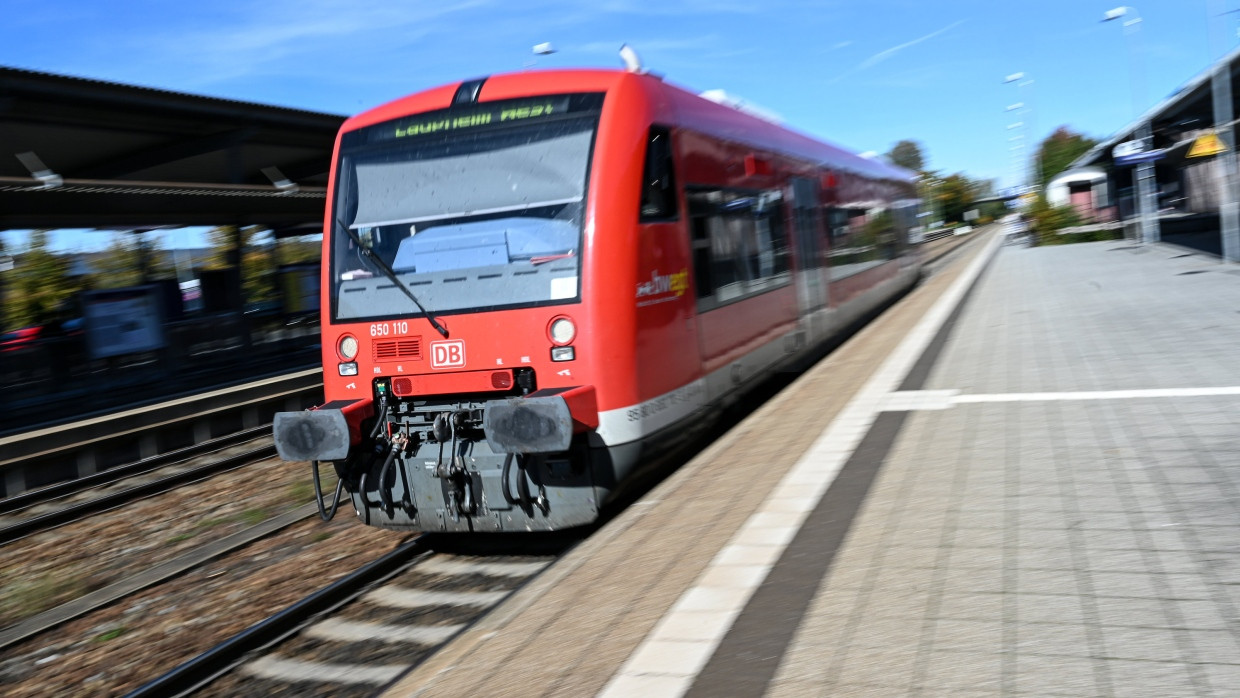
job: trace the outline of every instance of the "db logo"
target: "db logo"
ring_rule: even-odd
[[[465,367],[465,346],[463,340],[449,340],[443,341],[431,342],[429,346],[431,351],[431,368],[438,368]]]

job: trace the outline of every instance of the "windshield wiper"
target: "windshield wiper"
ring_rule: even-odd
[[[336,222],[341,227],[362,253],[366,255],[384,275],[388,279],[392,282],[412,300],[415,305],[423,314],[436,331],[446,339],[450,336],[447,329],[440,324],[434,316],[425,309],[410,289],[402,282],[398,278],[395,273],[385,261],[368,247],[364,245],[356,233],[337,218]]]
[[[533,256],[529,258],[530,264],[535,266],[546,263],[574,257],[575,251],[571,250],[564,253],[551,254],[538,256]]]

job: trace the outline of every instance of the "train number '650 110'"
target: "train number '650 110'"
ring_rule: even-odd
[[[370,324],[370,337],[378,337],[409,334],[409,323],[406,321],[396,321],[398,322],[378,323]]]

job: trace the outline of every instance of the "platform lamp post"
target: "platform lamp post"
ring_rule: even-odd
[[[1023,136],[1017,136],[1014,140],[1013,144],[1009,146],[1009,152],[1017,164],[1018,177],[1017,182],[1025,181],[1026,183],[1020,195],[1022,201],[1029,188],[1027,182],[1027,168],[1025,168],[1025,144],[1023,141]]]
[[[1030,78],[1023,71],[1007,75],[1003,80],[1004,84],[1016,84],[1022,101],[1007,107],[1007,111],[1017,111],[1021,117],[1027,144],[1033,151],[1028,155],[1030,159],[1027,164],[1022,163],[1028,186],[1031,190],[1040,190],[1041,169],[1038,145],[1034,142],[1036,138],[1036,125],[1033,92],[1034,80]]]
[[[1014,167],[1014,182],[1013,187],[1018,193],[1017,200],[1019,206],[1022,199],[1020,198],[1023,194],[1021,184],[1024,178],[1025,170],[1024,171],[1023,161],[1017,153],[1020,148],[1009,145],[1009,154],[1012,159]],[[1017,121],[1007,125],[1006,130],[1011,131],[1019,129],[1023,129],[1025,125],[1023,121]],[[1023,141],[1025,137],[1020,131],[1009,138],[1008,143],[1014,143]]]
[[[1029,185],[1028,169],[1024,160],[1023,148],[1027,139],[1027,124],[1023,119],[1009,126],[1009,128],[1017,127],[1018,123],[1019,132],[1009,138],[1009,149],[1013,157],[1015,180],[1018,186],[1023,183],[1027,192]],[[1020,112],[1024,106],[1023,101],[1007,106],[1005,112]]]
[[[1024,134],[1017,134],[1008,138],[1009,150],[1013,176],[1013,180],[1019,184],[1025,172],[1024,165],[1020,151],[1022,151],[1025,138]]]
[[[1145,91],[1139,31],[1142,18],[1134,7],[1120,6],[1106,12],[1102,21],[1107,22],[1123,19],[1123,25],[1130,52],[1130,76],[1132,93],[1134,118],[1139,118],[1145,101]],[[1156,215],[1155,168],[1153,161],[1143,160],[1136,167],[1137,206],[1141,229],[1140,239],[1144,242],[1156,242],[1160,240],[1159,222]],[[1146,150],[1152,143],[1152,124],[1147,121],[1138,125],[1135,135],[1137,139],[1142,140]]]

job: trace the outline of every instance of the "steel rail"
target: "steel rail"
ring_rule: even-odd
[[[184,695],[200,688],[231,669],[249,653],[279,641],[291,635],[315,615],[333,610],[350,601],[370,586],[400,571],[417,558],[430,552],[422,537],[418,537],[259,623],[127,694],[126,698],[166,697]]]
[[[0,528],[0,546],[40,532],[47,530],[148,497],[166,492],[188,483],[198,481],[217,474],[242,467],[256,461],[271,458],[276,454],[274,445],[270,444],[211,463],[109,494],[61,509],[11,523]]]
[[[959,256],[965,250],[983,237],[975,233],[971,233],[967,235],[936,239],[931,247],[927,249],[925,255],[922,260],[923,274],[928,277],[936,273]],[[981,226],[976,230],[980,233],[986,226]]]
[[[85,477],[76,478],[34,489],[0,500],[0,515],[12,513],[40,504],[59,499],[133,476],[144,474],[165,467],[178,464],[188,459],[230,447],[271,433],[272,425],[266,424],[229,434],[169,452],[155,455],[131,463],[110,468]]]
[[[317,515],[317,506],[311,503],[283,513],[254,526],[198,547],[170,560],[157,564],[138,573],[66,602],[0,630],[0,651],[104,607],[126,597],[167,581],[201,565],[265,538],[301,521]]]

